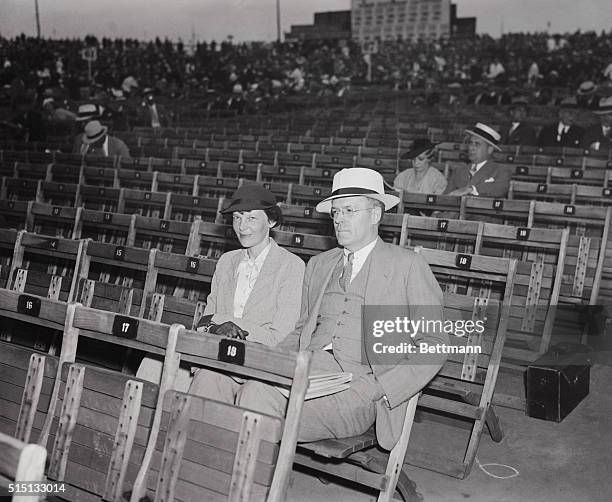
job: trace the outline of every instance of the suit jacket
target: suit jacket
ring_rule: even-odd
[[[511,125],[506,129],[502,139],[502,144],[509,145],[514,145],[535,146],[537,143],[537,137],[535,128],[526,122],[521,122],[517,128],[510,133]]]
[[[138,107],[137,110],[137,124],[142,125],[148,127],[152,127],[152,115],[149,106],[145,104]],[[167,127],[170,122],[170,118],[164,106],[158,103],[155,103],[156,109],[161,127]]]
[[[497,164],[491,161],[487,161],[476,173],[473,177],[470,177],[470,166],[458,166],[452,172],[445,193],[449,193],[457,189],[469,186],[475,186],[480,196],[491,197],[506,197],[508,191],[512,173],[508,167]]]
[[[562,136],[560,141],[557,141],[558,127],[559,123],[557,121],[556,123],[546,126],[541,130],[538,139],[538,145],[544,147],[551,146],[576,148],[580,147],[581,141],[584,131],[582,127],[575,125],[570,126],[566,134]]]
[[[378,239],[372,252],[366,280],[365,305],[401,305],[406,307],[406,314],[410,319],[432,318],[432,309],[435,316],[442,320],[442,292],[433,274],[423,257],[414,252]],[[377,403],[376,431],[379,444],[385,449],[392,449],[400,434],[408,400],[417,393],[432,379],[442,366],[445,356],[433,356],[416,353],[404,355],[404,364],[392,365],[370,365],[376,380],[382,388],[389,402],[389,407],[381,398]],[[334,248],[311,258],[306,268],[300,318],[294,330],[278,346],[292,350],[305,350],[309,345],[317,324],[317,320],[326,287],[343,252],[342,248]],[[446,334],[418,333],[413,340],[417,343],[422,342],[445,344],[449,342]]]
[[[218,324],[228,321],[233,322],[250,333],[246,339],[274,347],[294,328],[300,314],[301,301],[305,264],[299,257],[280,247],[271,239],[271,248],[265,260],[258,277],[245,305],[242,318],[235,318],[233,314],[234,308],[234,297],[237,281],[236,272],[242,257],[243,249],[227,252],[220,257],[213,276],[211,289],[204,312],[205,315],[214,314],[212,321]]]
[[[108,157],[120,156],[124,158],[130,158],[129,150],[126,144],[121,140],[113,136],[108,135]],[[73,153],[80,154],[84,145],[83,140],[84,133],[80,133],[75,139],[73,147]]]
[[[612,131],[608,132],[608,136],[603,136],[602,124],[594,124],[586,129],[582,138],[582,142],[581,146],[584,148],[591,148],[592,143],[600,143],[598,151],[605,151],[609,152],[612,148]]]

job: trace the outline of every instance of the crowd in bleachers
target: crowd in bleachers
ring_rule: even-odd
[[[22,37],[0,41],[0,79],[5,97],[5,133],[0,140],[0,318],[32,325],[39,331],[0,329],[5,365],[26,364],[29,349],[14,349],[18,343],[46,351],[59,349],[56,339],[42,337],[42,329],[66,329],[60,360],[74,362],[78,337],[110,341],[112,355],[82,341],[78,356],[84,361],[133,373],[138,359],[118,347],[164,355],[167,375],[172,374],[178,323],[182,323],[180,351],[198,366],[221,358],[221,345],[204,346],[198,327],[211,334],[224,324],[204,315],[223,254],[251,236],[244,229],[246,192],[268,215],[261,228],[282,248],[314,264],[342,241],[332,236],[333,223],[379,211],[380,237],[390,249],[423,246],[417,251],[466,319],[489,318],[487,362],[477,365],[461,359],[449,361],[440,376],[454,382],[434,385],[420,404],[476,421],[468,448],[458,461],[437,463],[408,455],[409,462],[462,478],[470,473],[485,420],[493,440],[502,439],[491,403],[525,408],[525,397],[493,393],[501,360],[511,369],[530,363],[550,348],[558,332],[577,339],[588,330],[581,315],[612,297],[611,236],[612,100],[607,97],[612,79],[612,35],[587,33],[555,37],[519,34],[460,42],[381,43],[371,58],[375,94],[356,85],[366,79],[367,65],[355,43],[197,44],[98,39],[52,41]],[[299,363],[274,348],[247,344],[242,365],[259,377],[278,361],[285,386]],[[104,481],[86,484],[80,471],[61,468],[53,452],[49,475],[90,493],[103,492]],[[162,431],[158,423],[140,434],[132,463],[146,472],[150,458],[142,454],[148,440],[154,447],[157,433],[181,434],[179,421]],[[15,402],[0,418],[4,428],[25,426],[17,390],[8,397],[2,384],[0,402]],[[245,251],[234,276],[249,281],[263,270]],[[345,253],[333,272],[338,278],[331,287],[346,289],[353,257]],[[382,202],[371,207],[331,206],[331,200],[347,195]],[[597,137],[569,130],[581,106],[582,120],[595,121]],[[54,393],[43,428],[33,432],[47,443],[59,397]],[[125,482],[138,493],[145,488],[128,469],[132,445],[125,446]],[[91,83],[80,50],[97,46]],[[120,397],[126,383],[108,370],[111,397]],[[149,417],[169,410],[162,400],[155,404],[148,389]],[[294,428],[288,466],[293,462],[298,423],[288,415],[286,423]],[[283,102],[285,113],[263,114],[273,108],[254,105]],[[69,379],[49,354],[58,371],[54,389]],[[350,177],[375,179],[368,192]],[[218,106],[236,112],[216,119],[210,112]],[[38,298],[38,314],[17,303]],[[529,133],[514,141],[522,122],[530,123]],[[481,403],[465,398],[480,384]],[[387,295],[393,274],[371,274],[389,279],[381,293]],[[289,109],[290,96],[302,105],[299,113]],[[440,390],[458,396],[461,402],[436,395]],[[160,380],[159,395],[174,382]],[[223,213],[230,213],[234,227],[224,224]],[[230,475],[239,470],[230,461],[225,468]],[[377,263],[395,264],[393,255]],[[423,173],[436,176],[425,184]],[[420,294],[423,285],[407,288]],[[112,487],[120,496],[121,481]]]

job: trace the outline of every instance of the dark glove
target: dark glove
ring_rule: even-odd
[[[245,339],[248,335],[247,331],[242,329],[237,325],[230,321],[228,321],[218,325],[210,325],[209,332],[217,335],[229,338]]]

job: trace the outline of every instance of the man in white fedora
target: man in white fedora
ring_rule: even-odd
[[[599,100],[598,106],[594,113],[600,117],[600,124],[593,124],[586,129],[582,139],[581,147],[596,151],[608,153],[612,148],[612,96],[604,97]]]
[[[386,243],[378,237],[378,228],[385,211],[397,205],[399,200],[396,196],[385,194],[382,175],[365,167],[340,170],[334,177],[331,195],[316,206],[317,211],[331,214],[339,247],[312,257],[307,265],[303,287],[301,314],[295,328],[278,346],[294,351],[303,350],[313,351],[311,374],[346,372],[353,374],[349,388],[336,393],[307,400],[304,404],[298,440],[304,442],[323,439],[348,437],[363,433],[375,423],[378,441],[383,448],[391,449],[397,441],[405,414],[407,401],[424,387],[439,370],[446,357],[442,354],[403,353],[398,364],[362,355],[362,348],[367,348],[368,324],[362,321],[362,307],[399,306],[409,319],[442,319],[442,291],[424,258],[413,251]],[[272,415],[283,416],[288,400],[276,387],[252,380],[244,384],[237,398],[238,405]],[[447,343],[447,334],[419,331],[413,337],[407,336],[402,340],[428,346]]]
[[[451,173],[445,194],[460,196],[468,195],[505,198],[509,188],[511,173],[508,168],[497,164],[491,160],[492,155],[495,150],[500,150],[499,143],[501,136],[496,130],[482,123],[478,123],[472,128],[468,128],[465,132],[469,135],[468,148],[469,165],[456,167]]]
[[[130,158],[129,150],[125,143],[121,140],[115,137],[108,135],[108,127],[103,125],[97,120],[92,120],[86,124],[83,134],[76,139],[81,143],[75,146],[75,153],[101,156],[108,157],[119,156],[126,158]]]
[[[567,97],[562,99],[559,104],[558,121],[552,124],[543,127],[538,137],[538,145],[542,147],[562,147],[579,148],[584,131],[584,129],[575,123],[578,115],[578,104],[575,97]]]

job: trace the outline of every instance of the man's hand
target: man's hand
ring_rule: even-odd
[[[240,339],[244,340],[248,335],[248,331],[242,329],[237,325],[230,321],[228,321],[218,325],[213,325],[209,327],[209,332],[223,337]]]

